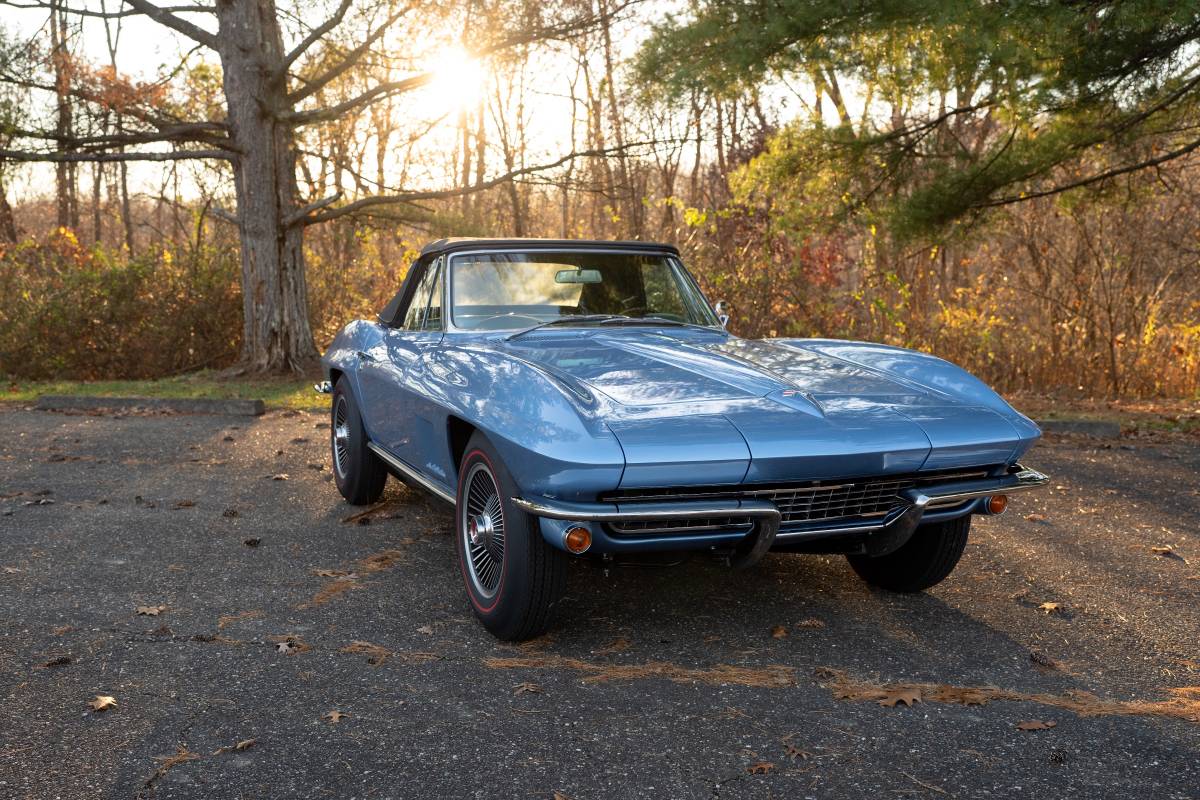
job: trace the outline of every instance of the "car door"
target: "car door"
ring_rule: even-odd
[[[424,270],[396,323],[386,329],[378,346],[360,354],[360,381],[370,422],[370,433],[374,441],[410,464],[419,465],[422,460],[415,451],[417,409],[425,404],[421,402],[424,382],[421,378],[423,356],[431,349],[439,345],[443,336],[442,313],[442,258],[425,265],[417,265]]]

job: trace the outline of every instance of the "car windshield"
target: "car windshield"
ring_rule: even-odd
[[[563,253],[533,252],[525,253],[460,254],[451,259],[452,321],[461,329],[486,330],[518,329],[578,316],[595,320],[601,315],[666,320],[672,322],[716,327],[720,324],[692,280],[674,260],[665,256],[594,252]]]

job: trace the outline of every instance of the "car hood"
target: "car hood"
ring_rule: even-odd
[[[902,384],[882,374],[814,351],[761,341],[711,337],[680,338],[657,332],[626,329],[507,344],[514,353],[552,372],[577,380],[621,405],[634,407],[763,397],[785,388],[812,396],[882,396],[912,394],[914,386]]]
[[[618,330],[531,337],[502,344],[506,350],[566,382],[608,397],[606,423],[621,443],[627,463],[621,487],[721,483],[860,476],[1007,463],[1037,437],[1019,429],[1002,413],[918,383],[911,377],[889,374],[793,342],[781,343],[686,331],[679,334],[625,328]]]

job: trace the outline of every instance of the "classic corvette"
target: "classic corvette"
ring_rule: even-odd
[[[327,379],[316,388],[332,394],[331,450],[336,488],[353,505],[378,500],[389,473],[455,505],[456,545],[468,598],[483,626],[502,639],[518,640],[542,633],[563,592],[568,558],[647,551],[704,550],[734,566],[751,566],[770,551],[844,553],[855,572],[870,584],[900,592],[918,592],[947,578],[964,550],[973,514],[1001,514],[1010,494],[1046,483],[1046,476],[1017,462],[1041,435],[1037,426],[964,370],[928,354],[878,344],[820,339],[740,339],[725,330],[726,316],[709,304],[672,246],[646,243],[519,239],[447,239],[427,245],[378,319],[350,322],[322,357]]]

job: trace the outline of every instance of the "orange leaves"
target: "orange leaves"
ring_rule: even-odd
[[[1029,720],[1021,722],[1016,725],[1017,730],[1028,731],[1047,730],[1053,728],[1058,724],[1054,721]]]
[[[83,96],[107,110],[119,113],[147,109],[160,109],[168,99],[166,85],[159,80],[151,83],[135,81],[128,76],[120,75],[110,66],[93,67],[83,62],[75,61],[73,65],[73,76],[76,89]]]

